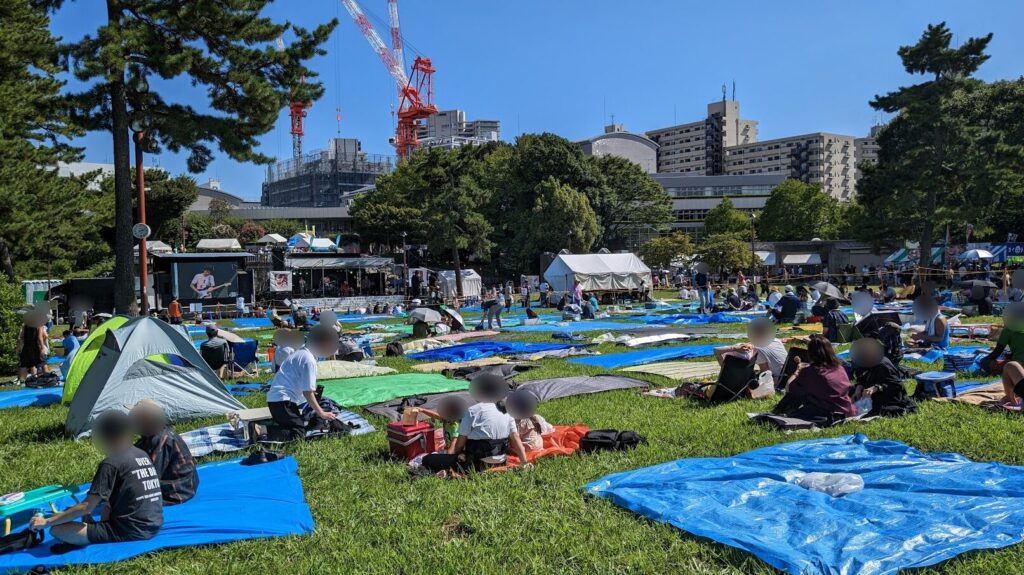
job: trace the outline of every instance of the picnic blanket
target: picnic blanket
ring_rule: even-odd
[[[245,449],[248,445],[242,429],[235,430],[229,422],[180,433],[181,437],[187,445],[192,456],[198,458],[213,453],[239,451]]]
[[[687,345],[681,346],[664,347],[612,354],[570,359],[568,363],[593,366],[611,369],[635,366],[676,359],[687,359],[712,356],[716,345]]]
[[[541,401],[545,401],[567,397],[590,394],[613,390],[646,387],[649,383],[636,379],[613,375],[599,375],[595,376],[577,376],[529,381],[521,383],[516,389],[530,390]],[[394,420],[399,420],[398,408],[401,402],[396,400],[378,403],[364,408],[369,412]],[[443,398],[449,396],[461,396],[468,406],[477,403],[465,392],[432,394],[424,396],[425,402],[421,406],[436,411]]]
[[[331,399],[343,406],[350,407],[367,405],[405,397],[442,392],[467,390],[469,382],[463,379],[451,379],[439,374],[417,373],[405,373],[401,374],[330,380],[319,382],[324,388],[323,397]]]
[[[1019,543],[1024,535],[1024,468],[992,462],[977,463],[954,453],[924,453],[897,441],[873,441],[859,434],[780,444],[724,458],[683,459],[641,469],[608,475],[587,485],[586,491],[648,518],[751,553],[776,568],[791,574],[895,575],[900,570],[935,565],[967,551],[1000,548]],[[863,482],[863,488],[842,496],[827,495],[822,484],[838,485],[843,478]],[[808,478],[809,473],[829,474]]]
[[[478,367],[496,365],[507,363],[507,359],[499,357],[490,357],[456,363],[444,361],[413,365],[412,369],[419,372],[441,372],[458,368],[471,367]]]
[[[330,360],[317,363],[317,381],[383,375],[398,373],[395,369],[357,362]]]
[[[766,423],[784,431],[817,431],[821,429],[816,422],[793,417],[788,417],[771,413],[764,412],[762,413],[746,413],[748,419],[758,423]],[[865,415],[859,415],[839,420],[832,422],[830,426],[840,425],[845,423],[856,422],[866,422],[873,421],[878,416],[868,417]]]
[[[501,334],[500,332],[483,330],[484,331],[468,331],[452,333],[433,337],[436,341],[454,342],[477,337],[490,337]]]
[[[63,392],[63,387],[52,387],[50,388],[35,389],[27,388],[0,392],[0,409],[31,407],[41,407],[51,405],[60,402]]]
[[[569,332],[592,331],[598,330],[607,331],[616,331],[636,329],[646,327],[645,323],[632,323],[612,321],[592,320],[581,320],[581,321],[547,323],[532,325],[520,325],[512,327],[506,329],[506,331],[517,332],[554,332],[565,331]]]
[[[235,328],[244,330],[269,328],[273,327],[273,323],[269,318],[263,317],[256,317],[254,318],[237,318],[232,321],[235,327]]]
[[[668,325],[702,325],[714,323],[746,323],[751,321],[749,317],[742,315],[733,315],[722,312],[708,314],[691,314],[645,315],[632,318],[647,324]]]
[[[205,464],[198,467],[201,488],[187,504],[164,507],[164,526],[154,538],[144,541],[94,545],[55,555],[50,552],[50,545],[55,542],[48,534],[42,546],[0,556],[0,574],[24,573],[39,564],[53,569],[69,565],[104,564],[127,559],[150,552],[163,549],[223,543],[241,540],[312,534],[315,524],[305,500],[296,460],[290,456],[277,461],[253,466],[242,466],[239,459]],[[56,503],[59,509],[75,504],[69,497]],[[76,488],[76,494],[84,499],[88,484]],[[22,525],[11,527],[20,531]]]
[[[528,462],[533,463],[542,458],[558,455],[571,455],[580,449],[580,441],[590,430],[586,425],[578,424],[571,426],[555,426],[551,433],[543,435],[543,449],[528,451],[526,454]],[[509,470],[519,466],[519,458],[514,455],[508,455],[505,466],[491,468],[489,472]]]
[[[935,401],[941,401],[954,402],[979,406],[998,402],[1004,398],[1004,392],[1002,382],[956,382],[957,397],[947,397],[935,398]]]
[[[568,349],[575,346],[571,344],[535,343],[528,343],[509,341],[482,341],[462,344],[415,353],[406,357],[419,361],[439,361],[462,362],[498,355],[521,354],[554,350]]]
[[[675,362],[665,362],[626,368],[622,371],[652,374],[661,376],[678,381],[688,381],[708,379],[717,377],[721,369],[717,361],[705,362],[692,362],[679,361]]]

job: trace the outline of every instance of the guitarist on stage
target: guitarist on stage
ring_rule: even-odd
[[[211,268],[204,268],[201,273],[195,275],[191,281],[190,286],[198,299],[204,299],[210,296],[216,284]]]

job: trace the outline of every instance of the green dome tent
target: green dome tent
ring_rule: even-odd
[[[73,397],[86,372],[92,364],[97,356],[104,340],[105,335],[108,331],[117,329],[129,322],[131,318],[124,316],[114,316],[92,330],[75,354],[71,361],[65,380],[62,397],[62,403],[69,404]]]

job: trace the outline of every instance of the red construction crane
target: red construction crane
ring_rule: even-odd
[[[417,57],[414,62],[409,76],[405,74],[403,59],[404,57],[398,15],[397,0],[388,0],[389,16],[393,48],[389,50],[355,0],[340,0],[384,65],[395,80],[398,89],[400,102],[396,134],[392,142],[400,159],[406,157],[420,145],[416,132],[421,120],[437,113],[438,109],[433,103],[433,93],[432,76],[435,71],[429,58]]]
[[[291,123],[290,133],[292,136],[292,149],[294,158],[299,158],[302,154],[302,140],[304,133],[303,121],[307,114],[306,109],[311,108],[311,102],[292,101],[289,106],[290,125]],[[283,38],[279,36],[276,40],[277,51],[282,52],[286,49]]]

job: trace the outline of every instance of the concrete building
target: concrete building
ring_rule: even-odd
[[[818,132],[808,134],[733,146],[726,150],[725,173],[729,175],[749,175],[774,174],[807,182],[820,184],[824,192],[840,200],[851,200],[855,193],[856,166],[855,153],[855,137],[842,135]]]
[[[384,155],[370,155],[362,151],[360,140],[336,138],[331,140],[327,149],[312,152],[299,158],[282,161],[268,167],[267,178],[262,187],[261,204],[270,207],[337,207],[342,205],[342,198],[348,194],[374,184],[378,176],[391,172],[395,165],[393,157]]]
[[[453,148],[468,144],[477,144],[500,140],[500,122],[496,120],[479,120],[467,121],[465,111],[456,109],[441,111],[427,118],[417,129],[417,135],[422,146],[427,148],[434,147]]]
[[[872,165],[877,165],[879,146],[877,142],[877,137],[884,125],[876,125],[871,128],[869,136],[855,139],[855,155],[856,163],[858,167],[855,176],[858,181],[861,177],[861,173],[859,167],[863,161]]]
[[[662,185],[672,199],[674,221],[672,225],[674,230],[683,231],[695,239],[704,238],[704,219],[709,211],[720,204],[723,197],[728,197],[737,209],[747,212],[756,212],[763,209],[773,188],[786,179],[785,175],[777,174],[708,176],[672,173],[652,174],[652,178]]]
[[[603,134],[578,142],[584,153],[593,156],[604,156],[608,155],[622,157],[637,164],[648,173],[657,173],[657,158],[658,145],[646,136],[627,132],[622,124],[614,124],[605,127]]]
[[[757,142],[758,122],[740,118],[739,101],[722,100],[707,105],[707,115],[704,120],[648,131],[647,136],[659,146],[657,156],[657,172],[681,172],[696,175],[725,175],[725,152],[728,147]]]

